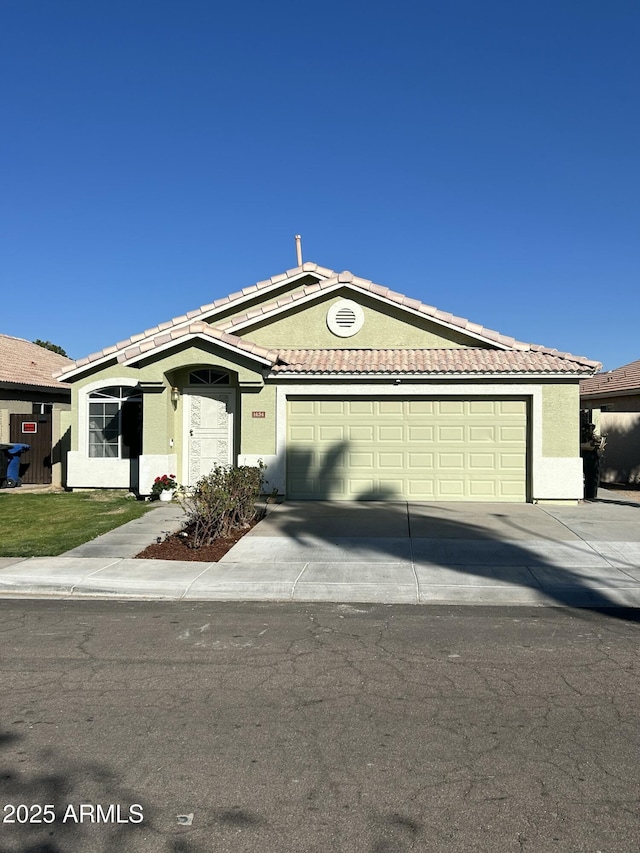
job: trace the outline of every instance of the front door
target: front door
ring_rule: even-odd
[[[187,463],[186,467],[188,484],[193,486],[202,477],[209,473],[215,465],[228,465],[233,463],[233,427],[235,392],[230,390],[207,394],[189,393],[185,394],[186,406],[186,433]]]

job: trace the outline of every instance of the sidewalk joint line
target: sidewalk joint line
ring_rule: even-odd
[[[211,568],[218,565],[216,564],[218,563],[212,562],[207,564],[205,568],[188,584],[183,592],[177,600],[182,601],[193,585],[198,580]]]
[[[563,521],[552,515],[543,506],[539,507],[551,518],[558,522],[570,532],[577,536],[580,541],[587,545],[594,555],[604,560],[607,564],[609,568],[615,568],[606,556],[598,552],[589,540],[584,539],[580,534],[573,530]]]
[[[415,582],[416,603],[420,603],[420,586],[415,565],[414,558],[412,535],[410,517],[409,502],[406,502],[407,521],[408,529],[408,534],[410,553],[411,566]]]
[[[92,571],[82,577],[78,583],[71,586],[70,589],[71,594],[74,594],[78,586],[82,584],[90,578],[95,575],[105,570],[122,561],[123,558],[114,558],[111,562],[106,565]]]
[[[296,586],[309,564],[310,563],[305,563],[293,583],[290,594],[290,597],[292,600],[294,595]]]

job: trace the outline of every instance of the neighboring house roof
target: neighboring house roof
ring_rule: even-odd
[[[581,380],[580,385],[580,393],[582,397],[604,397],[612,394],[616,395],[640,393],[640,359],[610,371],[599,373],[587,379]]]
[[[445,374],[574,374],[578,372],[589,374],[592,370],[588,363],[578,366],[562,356],[541,352],[506,351],[481,348],[444,348],[440,349],[340,349],[306,350],[279,350],[279,362],[271,371],[278,376],[308,374],[390,374],[394,375]]]
[[[58,371],[56,375],[66,379],[87,368],[114,359],[126,363],[192,335],[225,341],[223,335],[233,338],[232,347],[254,353],[261,349],[261,357],[276,363],[276,351],[263,349],[235,334],[246,327],[344,287],[349,288],[422,317],[427,317],[438,325],[461,332],[478,341],[512,353],[516,351],[546,354],[555,357],[554,367],[550,368],[550,362],[536,362],[536,366],[523,369],[526,360],[512,360],[503,364],[503,373],[541,372],[586,373],[599,369],[601,364],[583,357],[520,341],[398,293],[348,272],[340,273],[308,262],[301,265],[159,325],[79,360]],[[251,309],[242,315],[215,322],[215,315],[239,309],[244,303],[263,293],[265,297],[285,284],[308,278],[314,278],[315,282],[303,286],[294,293],[284,294]],[[450,350],[458,368],[442,372],[487,372],[487,368],[461,369],[463,347]],[[343,350],[317,350],[318,353],[337,353]],[[317,362],[321,363],[330,356],[317,355]],[[190,331],[195,322],[200,328],[195,332]],[[561,371],[557,366],[561,360],[566,364]],[[432,372],[426,367],[417,372]],[[339,372],[353,372],[341,368]],[[373,350],[362,352],[386,352]]]
[[[6,335],[0,334],[0,382],[4,384],[19,385],[60,389],[63,384],[56,380],[53,375],[69,368],[74,362],[68,358],[24,339]]]

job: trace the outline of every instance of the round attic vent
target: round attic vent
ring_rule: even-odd
[[[354,335],[361,329],[364,322],[364,314],[360,305],[350,300],[341,300],[331,305],[327,313],[327,325],[330,331],[335,335],[341,337],[349,337]]]

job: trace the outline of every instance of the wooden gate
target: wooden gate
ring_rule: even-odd
[[[10,442],[28,444],[31,449],[21,455],[20,476],[24,484],[50,484],[52,480],[52,414],[10,414]]]

